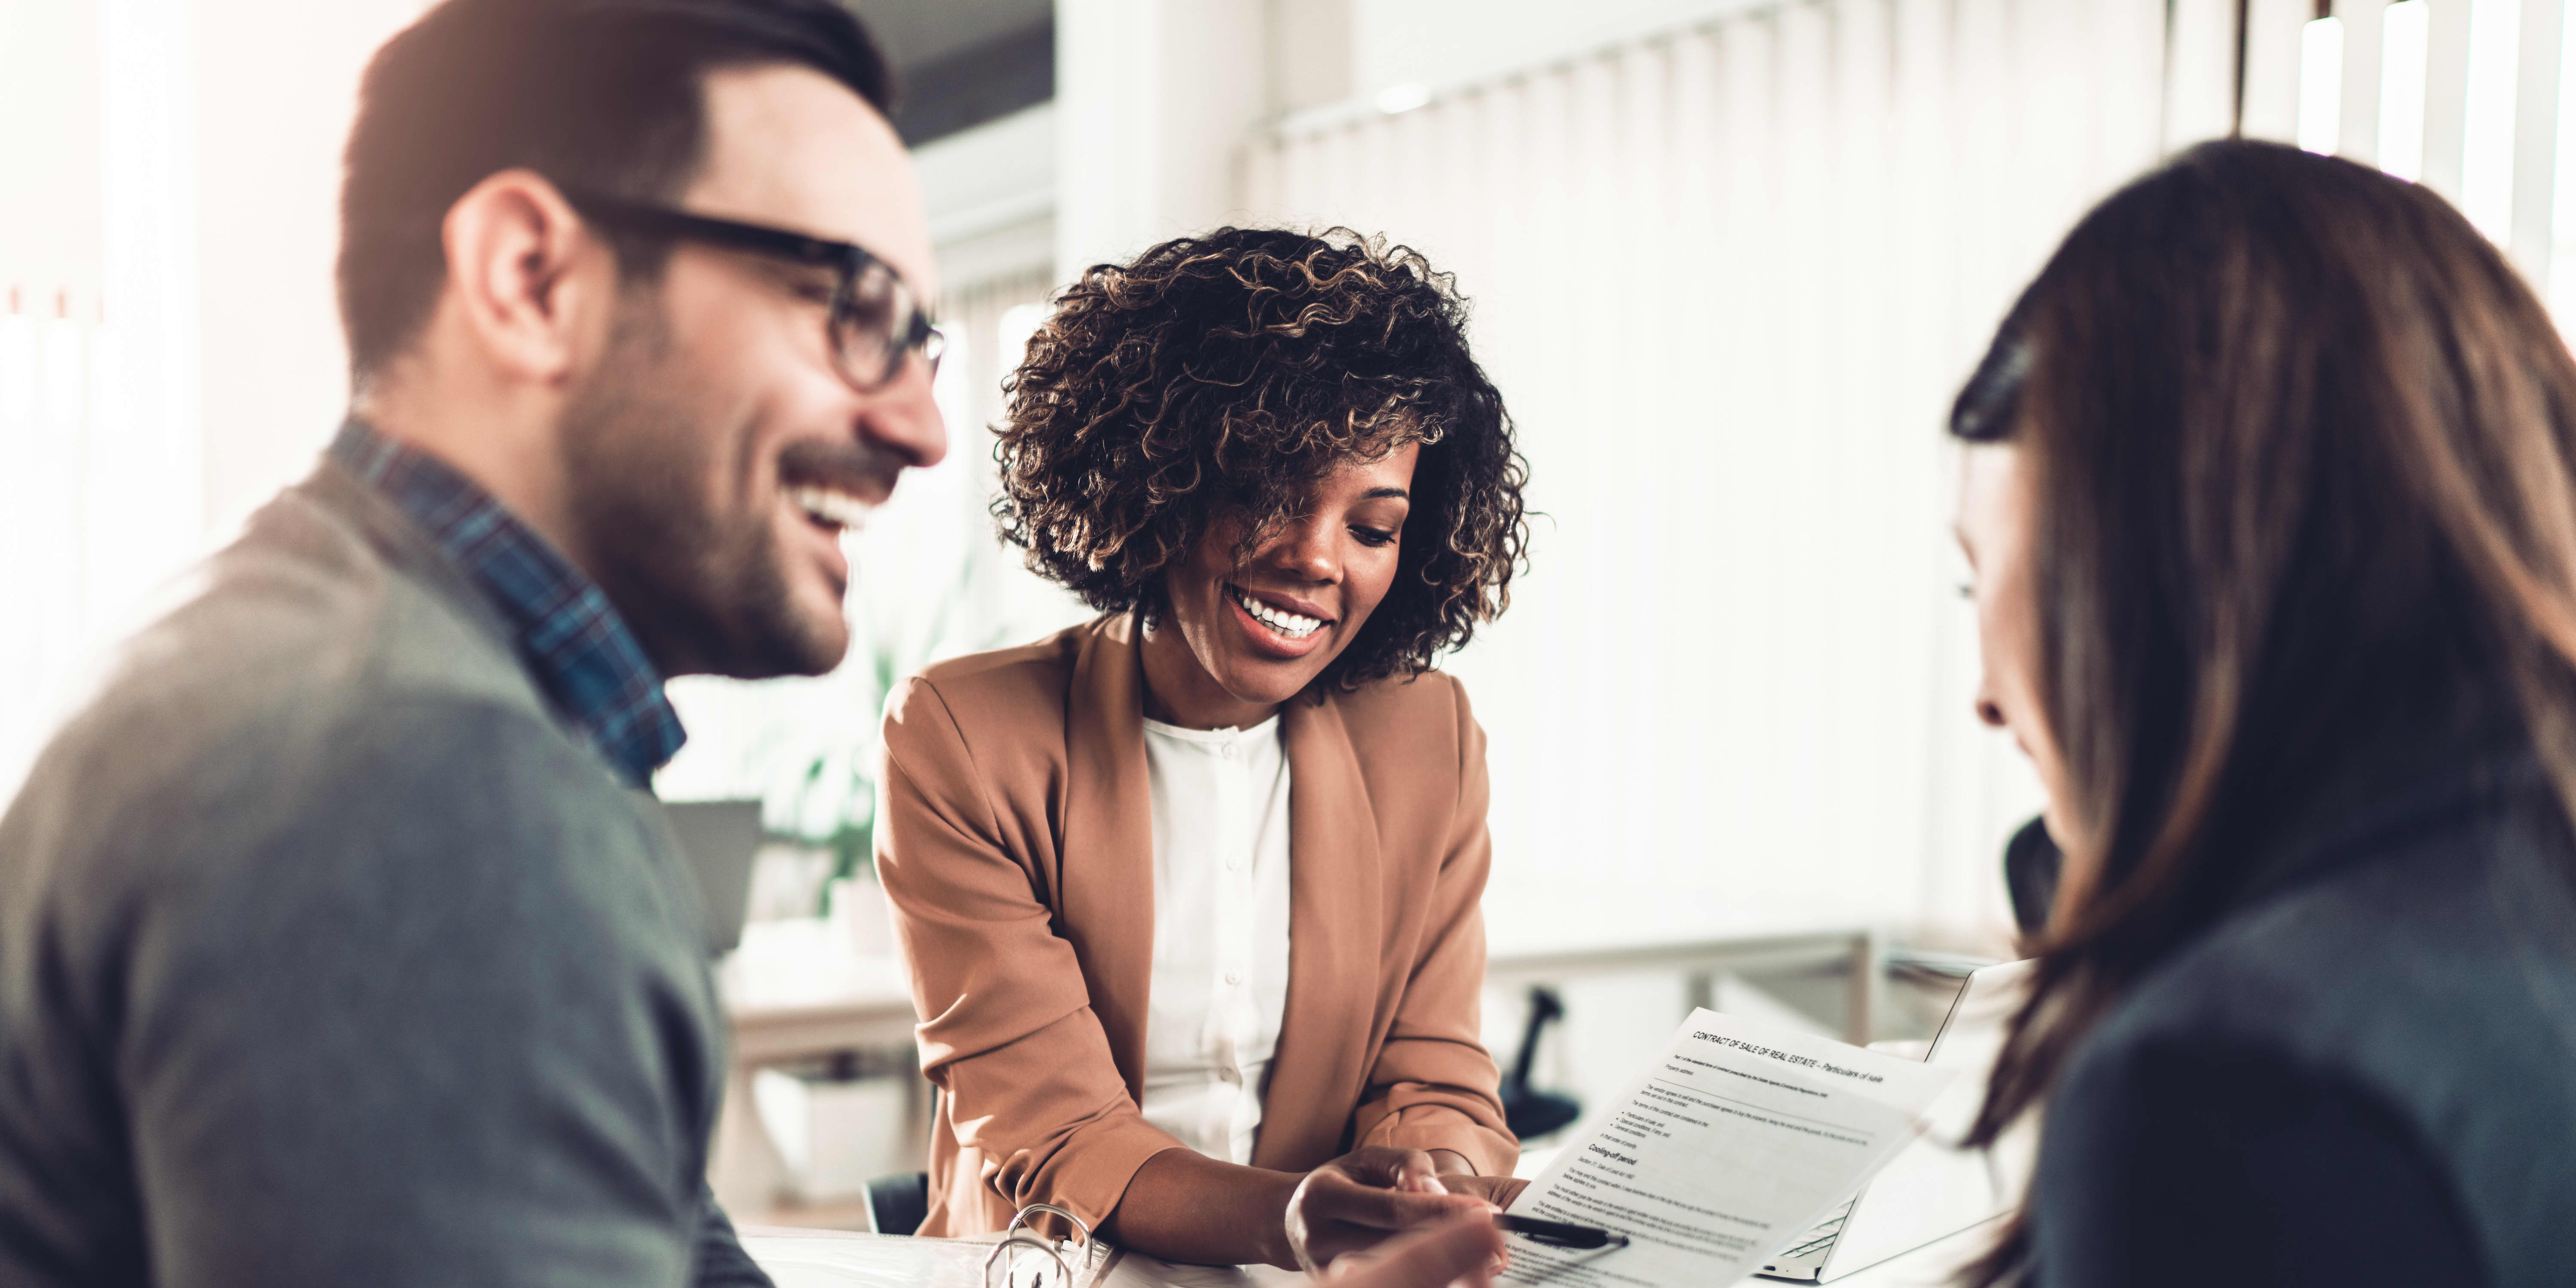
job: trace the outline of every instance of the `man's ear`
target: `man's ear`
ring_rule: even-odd
[[[531,170],[511,168],[486,177],[451,205],[443,221],[442,238],[454,302],[472,340],[503,377],[549,385],[566,380],[583,355],[602,342],[615,290],[615,264],[605,245],[593,237],[554,185]]]

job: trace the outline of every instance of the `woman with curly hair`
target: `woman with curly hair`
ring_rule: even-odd
[[[999,445],[1001,527],[1036,570],[1075,591],[1102,616],[1034,644],[941,663],[901,687],[889,709],[878,865],[912,969],[925,1070],[942,1095],[932,1142],[929,1234],[999,1230],[1022,1204],[1055,1203],[1139,1252],[1195,1262],[1319,1263],[1403,1228],[1508,1198],[1515,1153],[1477,1021],[1485,951],[1479,903],[1489,860],[1484,739],[1458,682],[1429,668],[1502,610],[1524,540],[1521,464],[1500,397],[1467,350],[1463,300],[1418,254],[1355,237],[1227,228],[1090,270],[1064,294],[1015,376]]]

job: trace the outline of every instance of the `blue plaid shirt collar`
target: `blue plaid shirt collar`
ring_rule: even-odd
[[[632,786],[648,788],[652,773],[670,760],[686,737],[652,662],[602,591],[549,544],[470,480],[435,458],[386,437],[353,419],[345,424],[329,449],[330,455],[402,510],[481,588],[515,630],[517,649],[552,702]]]

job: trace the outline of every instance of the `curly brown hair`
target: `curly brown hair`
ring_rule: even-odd
[[[1004,538],[1027,549],[1027,564],[1103,611],[1158,610],[1165,572],[1187,557],[1222,512],[1244,515],[1243,556],[1285,523],[1335,465],[1421,443],[1394,584],[1356,638],[1319,679],[1346,687],[1423,670],[1503,611],[1528,538],[1521,493],[1527,477],[1501,397],[1468,351],[1465,300],[1418,252],[1336,227],[1322,234],[1228,227],[1159,244],[1126,265],[1095,265],[1062,294],[1007,386],[1007,412],[996,449],[1003,491],[992,507]]]

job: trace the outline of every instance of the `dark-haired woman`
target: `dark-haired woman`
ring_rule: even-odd
[[[2039,770],[2066,865],[2034,979],[1978,1127],[1982,1139],[2045,1102],[2040,1164],[2028,1207],[1978,1277],[2067,1288],[2136,1284],[2533,1285],[2576,1280],[2576,430],[2576,365],[2539,302],[2492,246],[2428,189],[2285,147],[2237,142],[2202,146],[2106,201],[2075,230],[2014,308],[1953,416],[1966,458],[1959,530],[1973,564],[1986,672],[1978,711],[2014,734]]]
[[[1484,951],[1479,902],[1489,860],[1484,740],[1457,682],[1428,668],[1502,608],[1523,540],[1521,469],[1500,398],[1469,355],[1455,290],[1416,254],[1347,237],[1226,229],[1090,270],[1062,298],[1016,374],[1000,446],[1003,527],[1037,570],[1077,592],[1103,616],[1035,644],[932,666],[890,705],[879,866],[913,973],[926,1073],[944,1093],[932,1148],[930,1234],[990,1232],[1032,1201],[1066,1207],[1138,1251],[1204,1263],[1323,1261],[1399,1229],[1504,1198],[1515,1153],[1477,1026]]]

